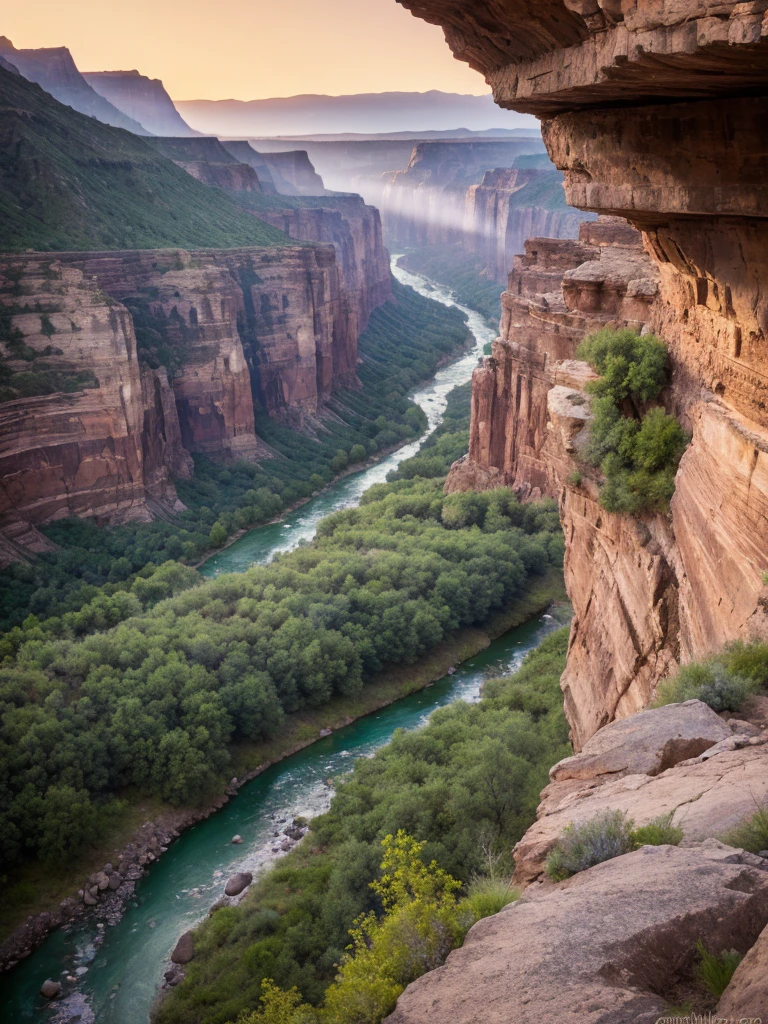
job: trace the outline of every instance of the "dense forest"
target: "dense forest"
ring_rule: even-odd
[[[430,377],[441,361],[456,355],[466,346],[470,337],[462,314],[418,295],[411,289],[394,283],[394,299],[375,311],[359,341],[361,390],[345,389],[334,393],[328,412],[318,421],[314,435],[298,431],[269,418],[256,408],[256,431],[276,453],[276,457],[256,464],[243,461],[222,465],[196,455],[194,479],[177,483],[177,490],[188,511],[171,519],[106,528],[77,518],[51,523],[43,530],[61,549],[41,556],[32,564],[17,564],[5,570],[0,581],[0,629],[19,624],[30,614],[42,617],[74,611],[95,598],[105,584],[115,593],[129,589],[134,575],[171,559],[194,565],[210,548],[221,545],[236,531],[269,521],[290,506],[320,490],[347,467],[420,435],[427,423],[423,412],[406,397],[417,383]]]
[[[196,571],[170,561],[114,594],[100,593],[79,610],[13,628],[1,640],[0,701],[1,861],[6,868],[31,855],[53,864],[62,863],[98,832],[100,814],[117,791],[128,785],[176,803],[198,800],[216,789],[227,772],[232,740],[265,738],[278,731],[286,713],[323,704],[335,694],[354,694],[386,664],[409,664],[460,627],[481,623],[523,592],[530,577],[562,562],[563,539],[554,502],[519,505],[511,491],[443,496],[441,481],[416,478],[371,487],[360,506],[324,519],[313,544],[277,558],[269,565],[203,583]]]
[[[504,904],[505,882],[512,870],[511,849],[534,819],[540,789],[546,784],[549,767],[570,751],[559,680],[564,667],[569,630],[563,628],[546,639],[514,675],[486,682],[481,702],[473,705],[461,702],[435,712],[424,729],[400,733],[371,759],[360,759],[351,774],[339,780],[329,812],[311,822],[311,831],[299,847],[256,883],[241,906],[218,908],[195,934],[195,957],[182,984],[169,992],[159,1010],[159,1024],[226,1024],[259,1006],[263,979],[268,978],[285,991],[296,985],[303,1000],[331,1008],[320,1020],[341,1024],[339,1001],[325,997],[350,939],[349,931],[361,914],[383,915],[381,889],[369,885],[381,876],[382,840],[402,830],[421,844],[420,857],[461,882],[475,909],[465,925]],[[382,987],[393,969],[383,958],[369,966]],[[396,982],[387,989],[384,1005],[391,1009],[403,985]],[[293,1011],[278,1019],[288,1024],[307,1018]],[[354,1019],[381,1020],[382,1013]],[[487,909],[480,897],[487,893]]]

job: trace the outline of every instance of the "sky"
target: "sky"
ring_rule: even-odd
[[[130,0],[27,0],[5,6],[0,29],[19,49],[68,45],[80,71],[136,69],[152,78],[161,78],[172,99],[255,99],[311,93],[337,95],[365,92],[437,90],[478,94],[490,92],[481,75],[454,59],[440,29],[415,18],[393,0]]]

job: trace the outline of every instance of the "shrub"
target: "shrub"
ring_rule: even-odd
[[[546,872],[554,881],[560,881],[600,863],[632,851],[635,847],[632,832],[632,821],[620,810],[607,810],[587,822],[568,824],[547,860]]]
[[[724,951],[719,955],[708,952],[700,939],[696,946],[701,959],[696,972],[698,980],[716,1000],[720,998],[729,984],[735,971],[743,957],[736,950]]]
[[[646,825],[633,830],[632,839],[636,849],[643,846],[678,845],[684,836],[682,829],[671,825],[673,812],[653,820]]]
[[[722,838],[726,844],[743,849],[756,854],[768,849],[768,809],[760,808],[751,816],[746,818],[738,825],[726,833]]]
[[[659,817],[635,830],[634,822],[619,810],[607,810],[588,821],[568,825],[547,859],[546,872],[554,881],[560,881],[600,863],[633,851],[643,846],[678,845],[683,837],[682,830],[671,825],[672,814]]]
[[[716,712],[729,711],[737,711],[759,687],[754,680],[735,674],[717,657],[706,662],[693,663],[683,666],[674,677],[660,683],[656,700],[653,705],[657,707],[673,703],[679,703],[692,699],[698,699],[705,703]]]
[[[506,906],[519,898],[519,892],[511,886],[509,881],[498,880],[487,877],[478,877],[469,884],[466,897],[462,902],[462,909],[468,911],[471,916],[472,923],[500,912]]]
[[[618,330],[604,329],[582,341],[577,353],[602,376],[587,387],[594,396],[589,436],[584,455],[592,465],[600,468],[606,480],[600,491],[600,502],[609,512],[632,515],[666,510],[674,490],[674,478],[678,463],[689,440],[677,419],[658,407],[642,413],[642,403],[658,398],[666,381],[666,348],[661,340],[652,335],[641,336],[628,329]]]
[[[209,536],[209,541],[212,548],[219,548],[225,544],[228,538],[228,532],[221,522],[217,521],[211,528]]]

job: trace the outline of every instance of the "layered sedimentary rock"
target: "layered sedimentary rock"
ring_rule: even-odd
[[[355,382],[357,327],[371,297],[385,298],[385,282],[379,279],[367,297],[362,283],[353,309],[343,288],[335,251],[331,244],[187,252],[174,250],[16,255],[0,260],[0,367],[2,371],[0,402],[0,558],[8,560],[25,551],[45,550],[47,543],[34,525],[73,514],[118,522],[181,508],[172,480],[191,476],[193,451],[218,459],[267,457],[271,454],[254,431],[254,401],[269,414],[300,424],[318,411],[336,384]]]
[[[65,255],[96,278],[103,290],[129,305],[137,322],[140,348],[148,352],[165,345],[173,359],[173,383],[185,447],[213,455],[255,457],[264,449],[254,435],[253,404],[254,399],[270,414],[299,421],[326,400],[334,383],[354,372],[355,339],[349,336],[349,321],[332,246],[288,246],[276,249],[258,248],[235,250],[163,250]]]
[[[263,191],[258,174],[250,164],[242,163],[229,153],[216,138],[161,137],[148,140],[149,144],[193,177],[207,185],[231,191],[259,193]]]
[[[391,297],[391,276],[388,251],[383,244],[380,211],[368,205],[358,196],[337,196],[313,200],[311,205],[301,204],[261,212],[260,217],[294,238],[333,245],[336,251],[337,263],[349,313],[349,321],[346,334],[352,346],[346,356],[346,371],[354,372],[357,336],[366,327],[371,311]]]
[[[119,110],[141,124],[152,134],[160,136],[194,136],[199,134],[188,126],[176,109],[161,80],[148,78],[136,70],[126,71],[83,72],[83,77],[92,88]]]
[[[559,172],[538,169],[498,168],[485,172],[481,184],[470,186],[466,194],[464,224],[465,247],[479,256],[489,278],[505,283],[515,255],[522,253],[527,239],[533,237],[576,238],[585,215],[579,211],[567,208],[560,200],[561,178]]]
[[[768,549],[768,415],[765,402],[768,271],[768,197],[766,181],[768,62],[768,3],[703,0],[550,0],[501,6],[482,0],[401,0],[412,12],[442,25],[455,54],[485,73],[499,104],[541,115],[547,151],[564,174],[567,201],[583,209],[625,217],[644,233],[645,247],[658,269],[658,293],[648,309],[648,323],[669,345],[674,374],[666,401],[693,436],[680,466],[670,516],[634,521],[605,514],[592,481],[577,487],[557,474],[550,493],[559,493],[567,542],[566,571],[576,613],[564,689],[575,742],[584,742],[601,724],[645,706],[659,678],[677,662],[706,654],[730,639],[764,633],[766,594],[761,577]],[[563,468],[578,447],[578,381],[566,379],[552,404],[553,461]]]
[[[66,266],[48,256],[17,256],[0,261],[5,286],[0,297],[5,310],[13,313],[1,344],[4,367],[19,374],[30,369],[37,374],[56,372],[70,376],[72,390],[22,396],[0,403],[0,521],[13,537],[20,535],[19,523],[34,524],[71,515],[107,517],[114,521],[148,517],[144,472],[142,383],[132,319],[127,309],[103,293],[81,268]],[[166,468],[152,466],[152,481],[159,501],[176,499]],[[86,368],[88,379],[81,382],[75,375]],[[19,344],[26,346],[20,359]],[[16,346],[9,340],[15,331]]]

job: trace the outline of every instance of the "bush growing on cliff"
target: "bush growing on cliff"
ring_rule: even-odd
[[[560,881],[603,862],[633,851],[645,845],[678,845],[683,837],[683,831],[671,825],[671,815],[665,815],[637,828],[624,812],[619,810],[606,810],[587,821],[568,824],[547,859],[546,872],[554,881]]]
[[[578,349],[577,355],[588,362],[601,376],[586,386],[593,395],[592,414],[585,457],[594,466],[599,467],[606,480],[600,490],[600,503],[610,512],[631,515],[665,511],[674,492],[674,479],[678,464],[689,439],[676,419],[657,407],[645,411],[645,403],[658,398],[666,382],[667,351],[664,342],[652,335],[640,335],[628,329],[614,330],[606,328],[586,338]]]
[[[738,711],[749,697],[758,691],[759,685],[756,680],[737,674],[729,663],[729,657],[727,653],[704,662],[692,663],[682,666],[672,678],[663,681],[659,684],[655,707],[695,699],[700,700],[717,712]]]

